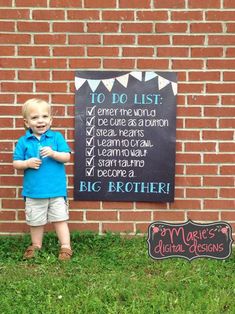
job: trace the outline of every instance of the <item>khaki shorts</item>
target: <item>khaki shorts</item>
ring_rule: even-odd
[[[68,205],[64,197],[60,197],[43,199],[36,199],[28,198],[27,196],[25,203],[26,221],[28,225],[33,226],[41,226],[47,224],[47,222],[54,222],[65,221],[69,219],[68,210]]]

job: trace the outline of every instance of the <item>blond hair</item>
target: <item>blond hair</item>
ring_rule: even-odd
[[[48,106],[48,110],[50,115],[51,113],[51,105],[47,102],[41,99],[37,98],[33,98],[28,100],[23,104],[22,110],[22,114],[24,119],[27,119],[27,116],[29,108],[32,105],[41,105],[43,104]]]

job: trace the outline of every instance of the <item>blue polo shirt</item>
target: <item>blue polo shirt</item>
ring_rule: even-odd
[[[67,197],[66,184],[66,176],[64,163],[59,162],[49,157],[41,158],[42,162],[38,170],[29,168],[24,171],[23,189],[22,194],[24,197],[37,198]],[[55,151],[62,152],[71,152],[71,151],[63,136],[60,132],[52,131],[50,129],[41,136],[40,141],[30,130],[26,130],[26,134],[19,139],[15,148],[13,156],[13,160],[26,160],[33,157],[39,158],[38,152],[40,147],[49,146]]]

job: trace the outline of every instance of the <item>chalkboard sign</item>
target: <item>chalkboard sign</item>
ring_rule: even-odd
[[[138,201],[169,202],[174,201],[175,151],[176,109],[177,80],[176,73],[145,72],[78,71],[75,75],[76,100],[75,113],[75,167],[74,200],[81,200]]]
[[[190,261],[200,257],[208,257],[216,259],[225,259],[231,256],[233,239],[232,238],[232,228],[228,223],[221,221],[205,224],[201,224],[188,220],[187,222],[180,224],[171,224],[160,221],[156,221],[150,224],[148,230],[148,249],[150,257],[154,259],[164,259],[172,257],[179,257],[184,258]]]

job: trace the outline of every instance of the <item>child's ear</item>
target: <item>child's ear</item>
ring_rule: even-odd
[[[28,129],[29,127],[27,119],[24,119],[24,123],[26,128]]]

